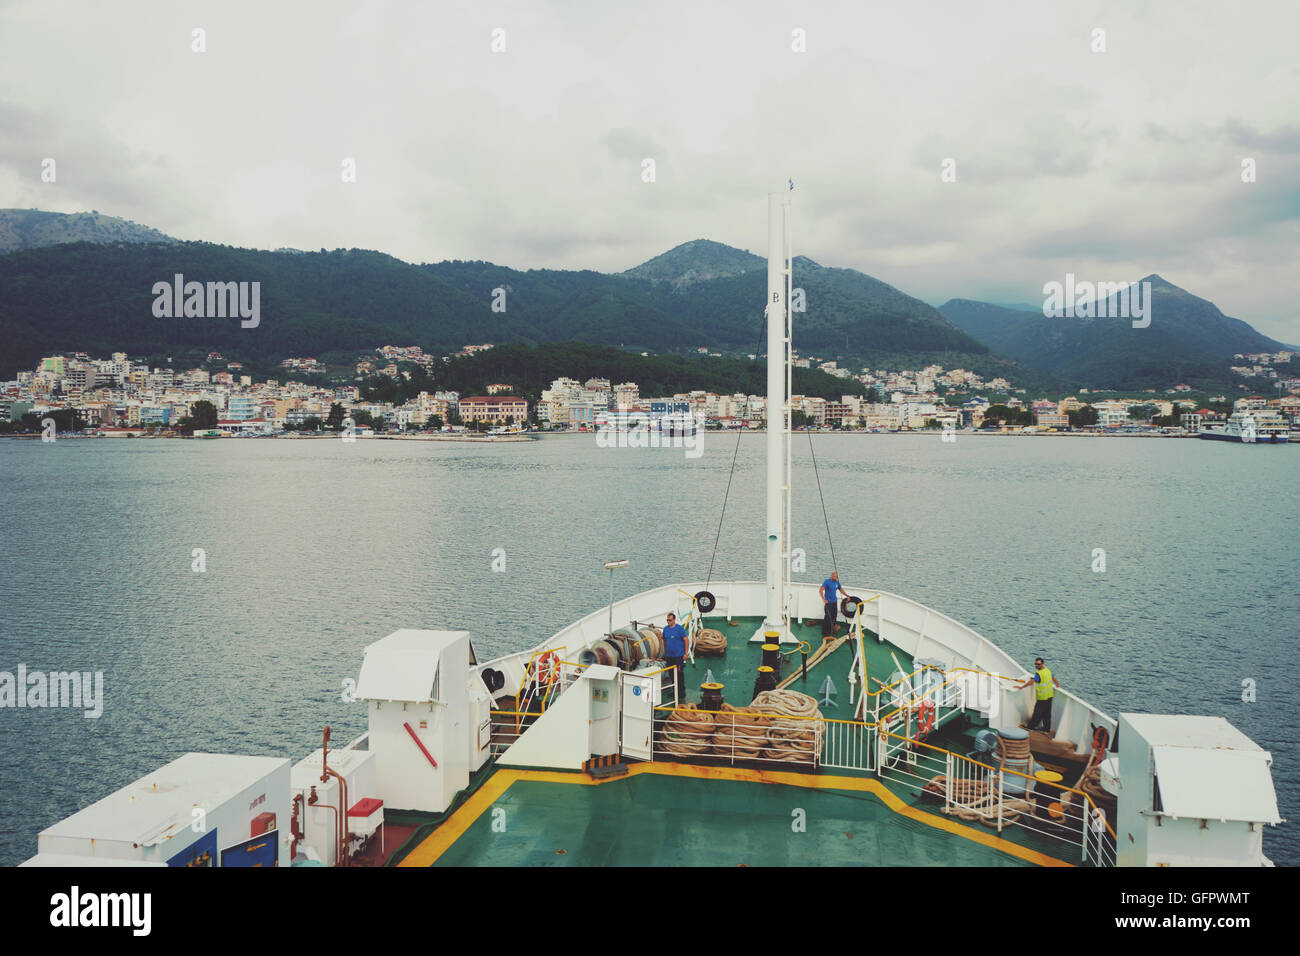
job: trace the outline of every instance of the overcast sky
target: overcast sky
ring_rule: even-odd
[[[1300,339],[1300,3],[1090,2],[689,3],[543,2],[79,2],[0,0],[0,206],[99,212],[130,218],[176,237],[263,248],[371,247],[413,262],[480,258],[515,267],[626,269],[688,239],[709,238],[765,254],[766,193],[796,181],[796,251],[824,264],[860,269],[932,303],[959,296],[1003,302],[1042,302],[1042,285],[1073,271],[1079,279],[1117,281],[1157,272],[1284,342]],[[41,160],[57,161],[57,183],[41,183]],[[1257,183],[1242,183],[1242,160],[1255,160]],[[206,30],[206,53],[192,53],[194,28]],[[344,159],[356,160],[356,183],[341,181]],[[956,183],[940,180],[944,159],[955,160]],[[655,160],[655,182],[642,181],[646,158]],[[795,29],[804,31],[807,52],[793,51]],[[505,52],[491,51],[497,28],[504,30]],[[1105,52],[1092,52],[1097,28],[1104,30]]]

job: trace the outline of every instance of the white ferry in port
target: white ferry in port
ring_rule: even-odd
[[[1198,437],[1204,439],[1254,443],[1279,444],[1289,442],[1289,427],[1278,413],[1270,410],[1253,409],[1235,412],[1225,423],[1208,425],[1201,430]]]

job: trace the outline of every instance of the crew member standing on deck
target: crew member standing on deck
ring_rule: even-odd
[[[686,653],[687,630],[676,622],[675,614],[669,612],[662,634],[665,650],[666,665],[675,669],[676,677],[676,706],[682,706],[685,702],[685,687],[684,660]]]
[[[830,577],[823,582],[819,590],[825,606],[822,632],[823,640],[833,636],[837,628],[840,594],[848,596],[839,581],[838,573],[833,571]]]
[[[1035,673],[1015,689],[1023,689],[1035,684],[1036,703],[1031,718],[1025,729],[1032,730],[1039,729],[1051,733],[1051,714],[1055,688],[1060,686],[1059,681],[1055,679],[1050,669],[1046,668],[1044,660],[1038,657],[1035,661]]]

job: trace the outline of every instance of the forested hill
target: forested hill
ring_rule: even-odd
[[[1109,318],[1045,317],[1041,311],[1029,312],[963,299],[950,300],[939,309],[955,323],[999,353],[1006,355],[1074,387],[1130,389],[1188,384],[1200,387],[1225,387],[1235,383],[1229,368],[1234,354],[1278,351],[1283,345],[1263,335],[1242,320],[1225,316],[1214,304],[1153,274],[1140,281],[1150,283],[1151,309],[1149,326],[1134,328],[1130,317],[1116,317],[1115,300],[1107,299]]]
[[[692,267],[689,253],[669,257],[669,267],[652,269],[656,277],[566,270],[516,270],[484,262],[452,261],[416,266],[374,251],[271,252],[184,241],[164,244],[72,243],[0,254],[0,375],[10,376],[46,355],[74,350],[102,354],[120,350],[139,356],[208,348],[264,365],[287,357],[404,343],[442,354],[476,342],[539,344],[572,340],[638,350],[685,353],[702,347],[734,354],[752,353],[759,343],[766,274],[759,269],[675,283],[686,272],[716,271],[717,243],[706,248],[710,262]],[[802,354],[857,362],[883,355],[987,355],[987,350],[931,307],[861,272],[826,268],[803,258],[796,262],[795,279],[807,309],[796,315],[795,348]],[[156,318],[153,312],[155,282],[171,282],[178,273],[188,282],[260,282],[260,324],[242,329],[238,318]]]

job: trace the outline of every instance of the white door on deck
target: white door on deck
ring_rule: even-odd
[[[622,678],[621,709],[621,752],[624,757],[645,760],[653,760],[653,720],[655,701],[656,678],[623,673]]]

